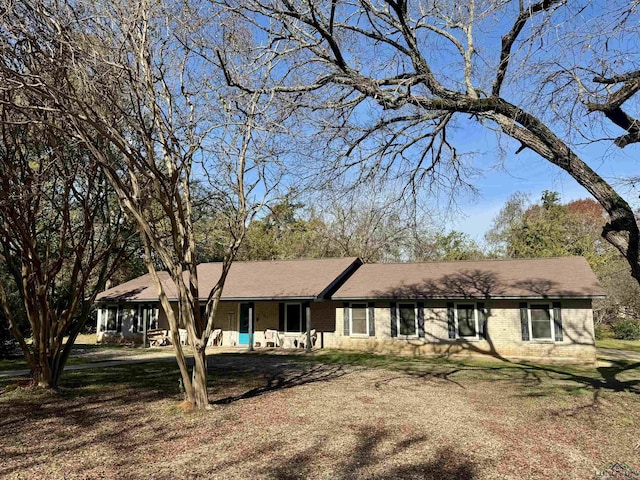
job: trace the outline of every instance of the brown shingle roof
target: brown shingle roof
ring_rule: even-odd
[[[361,263],[359,259],[352,257],[333,259],[238,262],[233,262],[223,290],[222,298],[226,300],[240,299],[244,300],[309,298],[324,297],[335,283],[352,267]],[[150,276],[147,274],[107,290],[98,295],[97,300],[138,301],[157,301],[157,293],[152,284]],[[198,273],[201,296],[206,296],[218,280],[222,267],[222,263],[206,263],[198,265]],[[176,288],[166,272],[160,272],[160,276],[170,299],[176,299]]]
[[[540,259],[464,261],[431,263],[380,264],[367,264],[360,267],[336,292],[331,298],[345,300],[349,299],[424,298],[452,299],[459,298],[531,298],[596,297],[605,295],[590,267],[583,257],[561,257]]]

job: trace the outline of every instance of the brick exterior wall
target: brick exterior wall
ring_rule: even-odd
[[[404,338],[391,336],[390,302],[375,302],[375,336],[344,336],[343,302],[336,301],[310,302],[311,328],[319,332],[316,347],[342,348],[374,352],[416,355],[452,355],[457,356],[484,355],[536,361],[572,363],[595,363],[595,340],[591,300],[561,300],[563,341],[522,341],[519,300],[489,300],[484,302],[487,318],[488,340],[448,339],[447,301],[424,301],[424,338],[414,337]],[[284,334],[280,328],[279,319],[279,302],[275,301],[254,302],[255,314],[254,341],[264,347],[264,330],[269,329],[279,330],[282,337],[298,338],[299,334]],[[223,332],[222,345],[229,346],[237,345],[240,303],[223,301],[220,305],[214,323],[214,328],[221,328]],[[133,305],[124,305],[122,337],[134,336],[129,332],[133,311],[128,311]],[[159,307],[158,328],[169,328],[163,311]],[[531,303],[552,303],[537,300]]]
[[[424,338],[416,337],[391,337],[391,319],[389,302],[375,302],[375,337],[344,336],[343,307],[336,308],[336,332],[325,339],[325,346],[370,351],[416,355],[488,355],[513,359],[523,359],[537,361],[590,364],[595,362],[595,340],[591,300],[561,300],[563,335],[563,341],[522,341],[519,301],[491,300],[484,302],[487,315],[487,324],[488,339],[471,340],[463,339],[449,339],[447,319],[447,301],[426,301],[424,307]],[[552,303],[537,300],[530,303]],[[472,303],[467,300],[460,303]]]

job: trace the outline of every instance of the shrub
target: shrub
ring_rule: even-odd
[[[627,340],[635,340],[640,339],[640,324],[635,320],[629,319],[618,321],[612,326],[616,339]]]
[[[595,325],[595,336],[597,340],[607,339],[610,338],[614,338],[615,336],[613,332],[610,324],[601,323]]]

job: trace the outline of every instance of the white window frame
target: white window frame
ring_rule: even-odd
[[[479,340],[479,318],[478,311],[477,302],[469,301],[460,301],[458,302],[454,302],[454,314],[456,334],[456,338],[468,340]],[[472,336],[461,336],[460,334],[458,318],[458,305],[473,305],[475,325],[475,330],[476,334]]]
[[[303,315],[304,311],[302,302],[290,302],[285,304],[285,318],[284,325],[285,329],[284,331],[285,335],[300,335],[301,333],[306,332],[305,323],[305,319]],[[300,315],[300,331],[290,331],[288,328],[288,305],[296,305],[299,307]]]
[[[369,309],[367,302],[351,302],[349,306],[349,328],[350,336],[357,337],[369,337],[370,326],[370,322]],[[353,316],[352,312],[353,312],[354,305],[364,305],[365,311],[365,316],[366,322],[365,333],[353,333]]]
[[[418,312],[417,303],[408,301],[406,302],[397,302],[396,307],[396,324],[397,334],[398,338],[418,338]],[[401,326],[400,305],[413,305],[414,309],[415,327],[414,329],[415,333],[410,335],[405,335],[401,333]]]
[[[118,333],[123,333],[121,332],[117,332],[118,324],[118,317],[124,314],[122,310],[122,306],[119,304],[115,305],[112,304],[102,307],[103,312],[102,316],[102,320],[104,328],[101,332]],[[108,330],[108,317],[109,317],[108,313],[109,309],[113,309],[114,307],[116,311],[115,316],[115,330]]]
[[[546,302],[528,302],[527,315],[528,319],[528,323],[529,335],[530,341],[551,342],[555,342],[555,332],[554,311],[552,303]],[[533,334],[532,323],[531,310],[533,305],[538,306],[542,305],[547,307],[549,312],[550,332],[550,338],[534,338]]]
[[[144,321],[145,311],[147,314],[147,330],[153,330],[151,323],[155,322],[157,328],[158,320],[158,308],[156,305],[148,303],[139,303],[137,306],[135,315],[137,315],[137,329],[135,333],[144,333]]]

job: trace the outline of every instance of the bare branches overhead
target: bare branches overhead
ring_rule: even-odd
[[[317,135],[327,139],[331,151],[347,155],[342,167],[358,166],[369,173],[398,174],[401,165],[412,164],[404,179],[431,179],[449,179],[452,186],[465,184],[456,174],[463,163],[451,134],[455,129],[488,126],[515,140],[514,154],[527,148],[565,171],[597,199],[611,216],[603,235],[627,258],[636,278],[640,278],[637,252],[639,234],[633,213],[627,201],[579,156],[572,140],[577,136],[594,142],[607,140],[606,125],[593,119],[587,132],[583,118],[590,112],[603,112],[607,121],[627,131],[614,142],[619,148],[638,141],[636,116],[630,113],[637,103],[638,77],[634,73],[640,65],[638,54],[623,40],[623,34],[637,34],[637,7],[621,1],[607,2],[606,6],[584,1],[568,3],[564,0],[514,1],[487,0],[410,2],[386,0],[350,0],[327,2],[266,2],[249,0],[244,2],[221,1],[228,10],[246,19],[261,39],[256,48],[256,58],[270,57],[280,66],[270,73],[271,83],[262,92],[296,93],[302,108],[315,113],[310,122],[316,122],[321,110],[331,111],[317,125]],[[252,88],[240,79],[242,66],[221,58],[232,84]],[[625,67],[621,59],[631,63]]]

